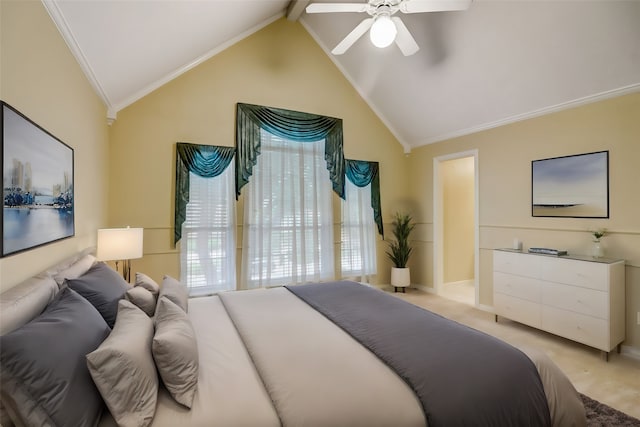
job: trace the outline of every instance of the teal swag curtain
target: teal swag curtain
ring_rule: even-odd
[[[347,178],[355,185],[359,187],[364,187],[371,184],[371,203],[374,213],[374,218],[380,235],[383,235],[383,225],[381,211],[380,189],[379,168],[379,163],[366,161],[345,159],[345,170]]]
[[[189,190],[190,186],[189,177],[189,172],[191,172],[205,178],[211,178],[220,175],[228,166],[233,158],[235,151],[234,147],[223,147],[217,146],[199,145],[187,143],[176,143],[176,175],[175,198],[174,235],[174,246],[181,238],[182,225],[186,218],[186,207],[189,200]]]
[[[260,130],[263,129],[272,134],[280,137],[299,142],[314,142],[325,138],[325,158],[334,190],[344,200],[344,164],[342,120],[335,118],[307,113],[248,104],[238,103],[236,119],[236,198],[240,195],[241,188],[248,183],[260,151]]]

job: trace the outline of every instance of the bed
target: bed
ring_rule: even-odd
[[[73,376],[87,364],[94,370],[98,352],[117,336],[127,334],[125,348],[140,346],[142,352],[154,353],[132,358],[133,363],[116,382],[111,370],[102,380],[90,371],[102,401],[84,403],[79,414],[66,414],[64,398],[45,408],[38,425],[62,425],[70,423],[68,416],[79,416],[83,425],[213,426],[430,426],[480,425],[517,426],[586,426],[584,410],[578,394],[564,374],[541,352],[526,350],[526,354],[497,339],[417,307],[374,288],[352,282],[344,281],[221,293],[217,295],[188,299],[177,281],[166,277],[154,298],[158,303],[151,317],[128,302],[119,301],[113,329],[101,327],[99,333],[90,334],[88,350],[80,352]],[[95,259],[85,254],[0,295],[2,377],[1,400],[10,417],[28,426],[31,421],[22,419],[15,391],[16,384],[6,384],[15,376],[6,347],[12,344],[11,337],[42,317],[63,294],[85,310],[89,308],[65,287],[96,273]],[[155,354],[155,342],[161,327],[160,300],[176,314],[187,319],[189,336],[193,336],[197,370],[187,405],[175,396],[182,386],[163,376],[160,358]],[[190,370],[177,359],[173,372]],[[87,417],[86,412],[95,407],[96,417]],[[170,357],[183,356],[181,351],[171,351]],[[62,322],[66,329],[80,322]],[[134,292],[120,283],[127,295]],[[65,361],[71,358],[68,353],[59,356]],[[146,338],[137,339],[138,328]],[[154,386],[156,367],[159,374]],[[127,363],[117,362],[120,369]],[[45,391],[46,399],[53,393]]]

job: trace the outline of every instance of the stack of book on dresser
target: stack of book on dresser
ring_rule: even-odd
[[[549,248],[539,248],[533,247],[528,249],[528,253],[540,254],[558,256],[567,255],[567,251],[565,250],[561,250]]]

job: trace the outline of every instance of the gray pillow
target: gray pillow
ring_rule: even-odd
[[[153,356],[160,375],[167,389],[175,400],[186,407],[191,408],[197,387],[199,362],[196,338],[192,325],[186,313],[168,298],[164,297],[159,299],[155,319],[155,333],[152,346]]]
[[[93,426],[99,421],[104,404],[86,366],[85,355],[96,349],[109,334],[110,329],[95,308],[85,299],[69,288],[63,288],[40,316],[16,330],[0,338],[0,397],[4,405],[18,425]]]
[[[186,312],[188,311],[188,290],[186,286],[177,280],[169,276],[165,276],[160,291],[159,298],[164,296],[168,298]]]
[[[144,288],[139,286],[137,286],[128,290],[125,295],[126,299],[131,302],[146,313],[149,317],[153,316],[156,308],[156,298],[151,292]]]
[[[120,274],[101,261],[91,267],[85,274],[75,279],[70,279],[66,280],[67,285],[84,297],[98,310],[110,327],[114,326],[115,321],[118,309],[118,301],[124,297],[125,293],[130,287]]]
[[[45,274],[41,274],[28,279],[0,294],[0,335],[6,334],[20,327],[35,318],[43,312],[46,307],[54,298],[59,290],[58,286],[55,281],[51,276]]]
[[[87,364],[94,381],[118,426],[123,427],[133,426],[138,427],[148,426],[152,422],[155,412],[158,390],[158,377],[152,356],[151,347],[154,330],[153,321],[143,312],[129,301],[121,300],[118,304],[117,320],[112,332],[99,348],[86,356]]]
[[[159,293],[160,287],[155,281],[148,276],[140,272],[136,272],[136,276],[135,285],[137,287],[143,287],[149,291],[157,298]]]

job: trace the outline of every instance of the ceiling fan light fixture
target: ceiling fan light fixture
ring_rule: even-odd
[[[370,31],[370,38],[373,45],[379,48],[385,48],[393,43],[397,34],[397,29],[395,23],[393,22],[388,14],[381,14],[376,17]]]

